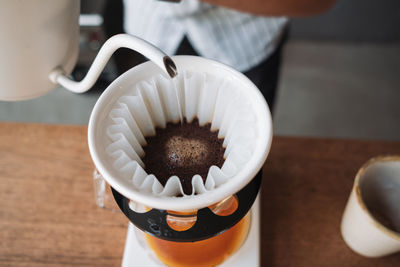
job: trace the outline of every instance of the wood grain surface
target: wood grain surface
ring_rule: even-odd
[[[400,154],[400,143],[386,142],[328,139],[290,138],[276,137],[273,142],[272,149],[265,165],[262,189],[262,231],[262,266],[375,266],[400,266],[400,254],[378,259],[365,258],[351,251],[343,241],[340,232],[340,225],[342,214],[353,185],[355,175],[360,167],[369,159],[378,155],[395,154]]]
[[[65,126],[11,123],[0,123],[0,266],[120,266],[127,227],[127,219],[121,214],[97,208],[94,202],[92,174],[93,166],[87,147],[87,128],[82,126]],[[275,137],[270,155],[265,165],[262,192],[262,266],[400,266],[400,254],[378,259],[368,259],[357,255],[347,248],[340,235],[340,219],[357,170],[369,158],[382,154],[400,154],[400,143],[387,142],[301,138]]]

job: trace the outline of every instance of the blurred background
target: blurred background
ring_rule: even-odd
[[[296,18],[291,20],[288,42],[285,46],[281,69],[277,101],[273,113],[275,134],[285,135],[370,139],[391,140],[400,140],[400,0],[338,0],[335,6],[328,12],[322,15],[305,18]],[[99,96],[109,83],[121,73],[140,62],[140,57],[132,51],[120,50],[114,56],[94,88],[87,93],[78,95],[59,88],[40,98],[21,102],[0,102],[0,120],[65,124],[87,124],[92,109]],[[79,61],[73,73],[75,79],[80,80],[85,74],[104,40],[110,36],[122,32],[122,4],[120,0],[82,0],[80,24],[81,28]]]

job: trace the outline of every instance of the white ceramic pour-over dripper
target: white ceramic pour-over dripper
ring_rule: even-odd
[[[251,118],[254,123],[254,140],[251,146],[252,152],[246,155],[246,163],[234,172],[227,181],[211,189],[190,196],[178,197],[157,195],[150,191],[137,186],[130,175],[122,175],[119,167],[115,165],[115,159],[108,152],[109,145],[113,142],[107,132],[107,128],[112,124],[113,119],[111,111],[120,105],[119,100],[131,97],[132,93],[136,95],[142,95],[137,90],[137,85],[145,81],[150,81],[156,77],[163,76],[159,68],[153,62],[147,62],[133,68],[122,75],[111,84],[100,97],[93,110],[89,121],[88,140],[91,156],[99,172],[112,187],[127,198],[144,205],[163,210],[183,211],[204,208],[220,201],[237,192],[248,184],[262,168],[268,154],[272,139],[272,122],[270,113],[267,103],[258,89],[246,76],[223,64],[205,58],[189,56],[176,56],[172,57],[180,74],[188,73],[190,77],[197,74],[229,81],[227,91],[219,95],[220,102],[215,103],[226,103],[230,99],[236,99],[241,102],[249,104],[249,108],[241,111],[251,113]],[[187,109],[193,102],[183,96],[184,113],[188,116]],[[197,111],[201,111],[200,102],[207,106],[200,96],[193,95],[200,101]],[[210,107],[214,114],[225,105]],[[137,114],[133,113],[133,117],[141,121],[142,117]],[[163,88],[156,82],[157,89],[163,93]],[[144,105],[148,107],[152,105],[145,101]],[[194,82],[193,86],[198,88],[198,83]],[[236,90],[240,94],[233,94]],[[142,131],[145,129],[138,127]]]

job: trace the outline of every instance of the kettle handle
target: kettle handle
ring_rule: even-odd
[[[113,53],[120,48],[128,48],[140,53],[152,61],[163,70],[172,78],[177,75],[177,69],[175,64],[171,58],[159,49],[150,43],[138,37],[126,34],[119,34],[110,38],[104,43],[83,80],[78,82],[72,80],[66,76],[62,68],[58,67],[51,72],[49,76],[50,80],[55,84],[59,84],[71,91],[77,93],[83,93],[89,90],[97,80]]]

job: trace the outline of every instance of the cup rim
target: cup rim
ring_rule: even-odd
[[[358,171],[356,175],[353,187],[356,197],[357,201],[362,209],[367,215],[374,225],[380,230],[389,236],[398,241],[400,241],[400,233],[393,230],[387,227],[377,220],[371,213],[367,207],[362,197],[361,192],[360,181],[361,177],[365,174],[367,168],[377,163],[386,162],[400,162],[400,155],[381,155],[372,158],[362,165],[362,166]]]
[[[178,66],[182,64],[194,69],[200,68],[210,70],[221,69],[222,72],[228,73],[245,85],[245,89],[249,91],[250,97],[256,98],[255,105],[258,109],[258,113],[263,126],[259,129],[266,133],[255,151],[253,161],[232,178],[237,179],[227,183],[209,192],[193,196],[191,201],[187,199],[167,197],[161,197],[144,193],[137,190],[132,190],[128,182],[121,179],[117,179],[112,175],[113,171],[106,167],[104,163],[102,153],[95,144],[98,137],[95,131],[103,119],[104,111],[113,99],[115,100],[117,94],[112,93],[118,90],[120,84],[133,75],[137,75],[144,70],[153,71],[158,68],[153,62],[149,61],[134,67],[123,74],[113,81],[102,94],[97,101],[92,111],[89,122],[88,129],[88,144],[91,157],[97,169],[111,186],[120,193],[129,199],[151,207],[166,210],[184,211],[187,210],[204,208],[218,202],[230,195],[234,194],[249,183],[256,175],[263,166],[271,147],[273,133],[272,122],[272,117],[267,103],[259,90],[245,75],[222,63],[213,60],[195,56],[173,56],[172,58]]]

